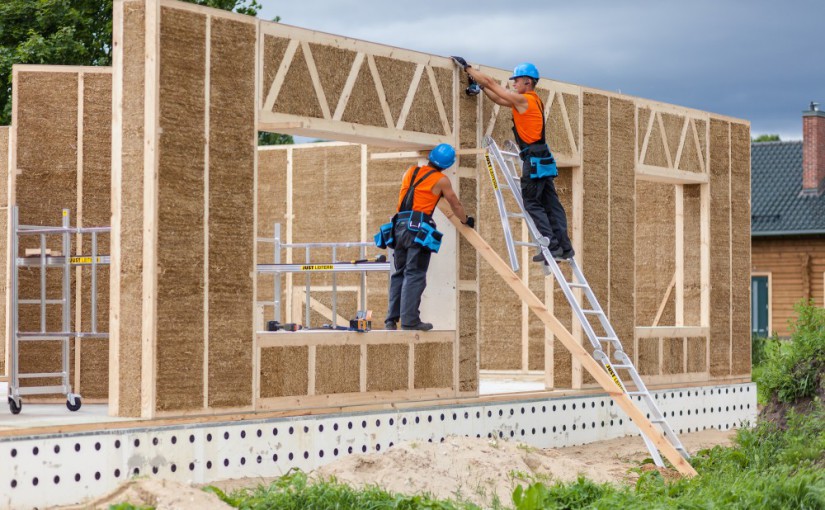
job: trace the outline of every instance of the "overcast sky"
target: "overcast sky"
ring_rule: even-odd
[[[517,3],[498,0],[421,0],[394,2],[375,0],[258,0],[264,6],[258,17],[270,20],[279,14],[283,23],[440,55],[461,55],[471,61],[508,69],[525,60],[537,64],[543,77],[613,91],[751,120],[752,134],[777,133],[784,139],[801,139],[801,113],[812,99],[825,104],[825,0],[763,0],[613,1],[601,0],[535,1],[516,8]]]

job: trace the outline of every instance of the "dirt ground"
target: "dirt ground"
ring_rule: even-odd
[[[633,483],[639,475],[630,471],[649,455],[641,438],[622,438],[579,446],[553,449],[538,449],[518,442],[458,437],[449,437],[443,443],[403,442],[384,452],[349,456],[329,464],[311,473],[314,478],[335,478],[339,481],[354,486],[377,485],[389,491],[409,494],[429,493],[439,498],[450,498],[471,501],[484,507],[489,506],[496,499],[508,505],[512,491],[518,483],[565,481],[575,480],[580,474],[598,482]],[[151,505],[160,510],[171,509],[180,510],[210,508],[230,508],[213,495],[202,492],[199,487],[155,479],[137,479],[126,483],[113,493],[75,508],[105,509],[111,504],[127,502],[137,505]],[[689,451],[693,452],[716,445],[731,445],[734,431],[707,430],[680,436]],[[246,478],[213,483],[226,492],[268,483],[270,479]],[[679,476],[674,472],[664,472],[665,476]]]

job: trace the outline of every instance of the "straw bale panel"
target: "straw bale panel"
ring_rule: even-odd
[[[307,394],[308,384],[308,347],[304,346],[297,347],[277,347],[261,349],[260,362],[260,398],[294,396],[302,396]]]
[[[585,93],[583,101],[584,106],[583,117],[584,140],[583,147],[583,234],[583,253],[578,256],[595,296],[603,306],[608,303],[609,239],[609,212],[610,202],[608,154],[610,145],[608,116],[609,106],[607,96],[593,93]],[[597,335],[604,336],[601,326],[596,319],[590,321]],[[587,384],[595,381],[588,373],[583,373],[583,383]],[[588,342],[584,342],[585,349],[592,352],[592,347]]]
[[[701,321],[701,256],[700,252],[701,244],[701,185],[683,185],[684,233],[684,325],[699,325]]]
[[[461,83],[462,92],[460,92],[458,97],[460,122],[459,129],[460,146],[462,149],[475,148],[480,145],[477,134],[479,107],[479,99],[476,97],[470,97],[463,93],[464,84]],[[459,158],[459,166],[476,167],[476,156],[464,156]]]
[[[17,129],[17,167],[15,203],[20,207],[20,224],[56,226],[61,224],[61,209],[69,209],[70,218],[75,221],[77,211],[77,145],[78,123],[78,73],[48,72],[21,72],[18,76],[16,89],[17,109],[13,114]],[[21,347],[19,354],[21,372],[53,372],[60,367],[61,342],[31,342]],[[19,291],[21,298],[35,299],[39,297],[39,270],[20,270]],[[39,306],[22,305],[19,312],[19,326],[21,331],[39,331]],[[61,306],[47,306],[47,331],[61,331]],[[57,270],[48,272],[47,297],[61,298],[61,280]],[[27,248],[40,247],[38,236],[23,236],[20,241],[20,254]],[[21,386],[54,385],[55,378],[21,380]],[[49,235],[46,247],[63,253],[61,236]],[[49,140],[49,150],[43,150],[43,140]],[[74,295],[74,278],[70,292]]]
[[[386,123],[377,91],[376,84],[369,67],[364,59],[362,63],[341,120],[346,122],[385,127]],[[338,68],[339,74],[349,70],[345,68]]]
[[[707,363],[707,340],[703,337],[691,337],[686,339],[687,343],[687,372],[691,373],[698,372],[704,372],[708,370]]]
[[[416,69],[416,64],[386,57],[376,56],[374,59],[383,87],[392,118],[394,122],[398,121],[404,103],[413,77]]]
[[[347,345],[343,346],[316,346],[315,394],[319,395],[343,393],[360,392],[360,346],[354,345]]]
[[[478,391],[478,371],[479,367],[478,336],[478,316],[477,312],[478,302],[478,293],[467,291],[459,291],[459,391],[465,392],[470,391]]]
[[[262,83],[260,100],[262,105],[266,100],[267,96],[276,74],[285,54],[289,42],[288,38],[277,37],[268,35],[264,35],[263,48]],[[301,90],[305,89],[309,82],[306,83]]]
[[[299,46],[295,52],[281,88],[273,107],[273,112],[286,113],[308,117],[322,118],[323,116],[319,100],[315,93],[310,73],[302,47]],[[272,82],[264,82],[264,88],[268,88]],[[346,73],[348,69],[340,69],[339,72]]]
[[[703,157],[705,157],[707,152],[707,133],[708,125],[706,121],[702,120],[695,120],[696,128],[700,146],[700,151]]]
[[[256,25],[215,17],[211,21],[209,187],[209,269],[209,351],[208,368],[209,372],[208,405],[217,407],[248,405],[252,403],[253,309],[255,258],[255,211],[254,206],[257,133],[255,129],[256,104],[255,98]]]
[[[544,370],[545,362],[545,332],[546,326],[536,315],[527,309],[528,360],[528,370]],[[531,291],[544,303],[546,303],[545,288],[545,276],[541,264],[529,261],[527,266],[528,272],[527,284]],[[532,257],[537,251],[523,248]],[[521,305],[523,310],[527,308],[526,305]],[[518,251],[522,254],[522,249]]]
[[[634,301],[635,273],[633,265],[628,260],[635,252],[635,155],[634,150],[635,134],[635,108],[632,102],[610,98],[610,128],[611,132],[610,155],[610,287],[609,316],[613,327],[622,343],[624,350],[632,357],[634,342]]]
[[[711,376],[727,376],[730,372],[731,293],[730,228],[730,124],[721,120],[712,119],[710,129],[710,228],[711,232],[710,253],[711,274],[710,321],[710,368]]]
[[[287,224],[288,220],[286,208],[287,158],[287,150],[259,150],[258,154],[257,199],[258,203],[257,212],[257,229],[259,237],[271,239],[274,235],[274,223],[281,223],[281,242],[286,242]],[[273,300],[275,274],[257,274],[257,300]],[[257,263],[262,264],[274,263],[273,243],[258,242]],[[281,318],[285,317],[285,292],[282,290],[282,299]],[[273,317],[272,308],[267,306],[264,317]],[[281,249],[281,261],[286,263],[286,251]],[[285,276],[282,276],[282,289],[285,289]]]
[[[663,361],[662,374],[679,374],[684,373],[684,354],[685,338],[663,338]]]
[[[698,151],[694,136],[694,129],[696,122],[694,121],[693,125],[689,125],[688,128],[685,142],[678,165],[678,169],[692,172],[701,173],[702,170],[700,160],[701,156]],[[676,163],[674,159],[674,166]]]
[[[562,96],[564,100],[568,115],[568,118],[571,124],[571,129],[573,133],[574,139],[579,146],[580,144],[579,120],[580,116],[580,96],[575,94],[563,93]]]
[[[675,268],[675,186],[671,184],[639,181],[637,187],[635,236],[636,240],[635,260],[636,276],[636,325],[640,327],[651,327],[673,277]],[[666,307],[657,325],[675,325],[675,311],[674,307],[675,293],[672,289]]]
[[[340,71],[344,69],[350,69],[355,58],[356,52],[339,48],[314,43],[310,43],[309,46],[328,105],[329,111],[334,114],[347,79],[347,74]],[[272,83],[271,78],[264,83]]]
[[[435,99],[427,72],[425,71],[422,75],[413,99],[404,127],[405,130],[429,133],[445,134],[441,121],[436,104],[436,99]]]
[[[5,126],[0,126],[0,236],[3,239],[8,239],[8,177],[9,139],[9,127]],[[6,367],[5,363],[7,338],[5,325],[6,323],[6,308],[4,304],[0,308],[0,325],[2,325],[2,329],[0,329],[0,375],[6,374]],[[0,250],[0,292],[5,296],[7,292],[7,254],[6,250]]]
[[[336,314],[347,320],[354,318],[360,306],[357,293],[352,291],[345,291],[338,289],[336,301]],[[331,317],[327,316],[311,306],[310,326],[314,328],[320,327],[324,324],[330,324],[333,322]],[[310,296],[331,311],[333,309],[332,302],[332,295],[331,291],[327,291],[311,290]],[[383,326],[383,310],[377,310],[373,320],[373,324],[380,327]],[[305,299],[302,299],[300,306],[300,322],[307,326],[305,323],[306,311]],[[300,285],[295,286],[303,291],[304,287]],[[295,280],[298,284],[301,279]],[[348,325],[347,322],[342,325]]]
[[[409,354],[409,346],[404,344],[392,344],[388,345],[367,345],[367,392],[382,391],[404,390],[408,388]]]
[[[665,133],[665,137],[671,160],[675,164],[681,133],[685,119],[684,117],[668,113],[661,113]]]
[[[573,155],[574,151],[570,144],[567,130],[562,112],[562,106],[557,95],[551,106],[546,122],[546,140],[551,150],[557,158],[561,155],[569,157]],[[546,99],[541,95],[543,101]],[[541,90],[537,91],[541,94]]]
[[[435,388],[451,388],[453,379],[452,369],[453,365],[453,343],[421,343],[415,345],[414,362],[414,389]]]
[[[450,133],[455,131],[453,111],[454,94],[453,89],[453,80],[454,70],[445,68],[434,67],[432,68],[437,88],[441,97],[448,124],[450,128]]]
[[[750,179],[750,131],[748,126],[744,124],[731,123],[731,244],[732,256],[731,279],[731,313],[732,375],[750,374],[751,368],[750,293]]]
[[[112,76],[108,73],[102,74],[84,73],[83,108],[83,127],[82,182],[81,196],[83,216],[77,219],[85,227],[111,226],[111,134],[112,102],[111,98]],[[108,394],[109,339],[77,339],[80,349],[80,384],[77,390],[86,398],[106,398]],[[102,266],[97,269],[96,298],[96,331],[109,332],[109,266]],[[81,271],[81,290],[79,307],[81,311],[81,330],[91,332],[91,269],[84,267]],[[97,235],[97,254],[110,255],[110,235]],[[91,235],[84,235],[82,248],[76,251],[80,254],[91,254]]]
[[[659,356],[659,347],[660,339],[656,338],[638,338],[637,369],[640,375],[660,375]]]
[[[121,208],[120,212],[121,218],[120,277],[114,284],[119,287],[120,296],[119,303],[115,303],[112,311],[119,314],[119,333],[118,372],[120,382],[117,415],[122,416],[139,416],[141,399],[142,340],[143,224],[144,106],[145,60],[144,43],[145,12],[143,2],[124,2],[123,7],[122,59],[123,63],[122,94]]]
[[[368,240],[378,232],[380,225],[389,222],[396,210],[402,177],[408,166],[408,162],[388,160],[384,161],[369,161],[367,171],[367,195],[366,199]],[[367,273],[368,305],[374,312],[374,325],[376,329],[383,328],[383,322],[388,306],[388,275],[383,273],[372,272]],[[386,254],[389,261],[392,262],[391,251],[387,250]],[[373,150],[368,153],[373,155]]]
[[[476,251],[468,241],[464,237],[457,234],[459,237],[459,255],[460,259],[458,280],[476,280],[478,267],[478,256]],[[478,211],[478,180],[469,178],[459,178],[459,197],[467,215],[477,217]]]
[[[558,388],[570,388],[572,384],[572,356],[569,350],[554,336],[550,340],[554,342],[553,355],[553,387]],[[573,169],[561,168],[555,180],[555,187],[561,203],[567,213],[568,223],[568,233],[572,241],[573,230],[576,220],[573,215],[573,187],[572,183]],[[552,300],[554,315],[567,330],[571,331],[573,320],[571,307],[560,287],[554,284],[552,285],[553,292],[552,296],[545,296],[545,302],[549,304]],[[561,268],[568,282],[572,280],[572,272],[567,264],[562,264]]]
[[[662,167],[668,167],[667,160],[664,134],[660,128],[658,123],[658,119],[654,119],[649,135],[647,150],[643,161],[645,164]],[[640,147],[643,143],[644,138],[641,134],[647,129],[647,124],[645,124],[640,132]],[[658,116],[658,113],[653,112],[648,114],[652,114]]]
[[[205,118],[206,16],[168,8],[161,8],[160,38],[160,124],[163,128],[158,140],[157,301],[157,354],[156,405],[158,410],[196,409],[203,406],[204,375],[204,263],[204,230],[205,158],[202,141],[205,136]]]

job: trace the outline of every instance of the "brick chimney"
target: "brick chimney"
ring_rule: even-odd
[[[803,112],[803,178],[802,195],[819,196],[825,189],[825,112],[818,110],[818,103],[811,102],[809,110]]]

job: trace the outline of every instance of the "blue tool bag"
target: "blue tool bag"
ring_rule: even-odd
[[[434,253],[438,253],[442,242],[443,234],[428,223],[422,222],[418,228],[414,242],[421,245]]]
[[[548,157],[530,157],[529,162],[531,167],[530,178],[533,179],[539,179],[549,177],[554,177],[558,176],[558,169],[554,158],[552,154]]]
[[[379,227],[379,232],[374,235],[374,243],[379,249],[394,248],[395,241],[393,235],[394,225],[394,221],[384,224]]]

